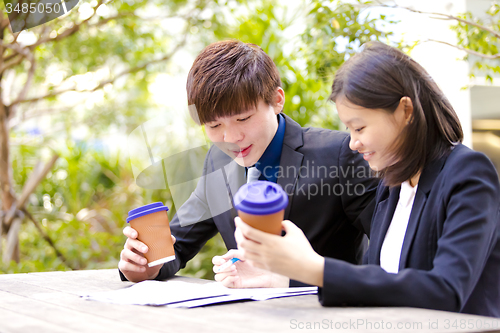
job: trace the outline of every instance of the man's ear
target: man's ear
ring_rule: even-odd
[[[405,96],[401,98],[400,103],[400,107],[401,105],[404,107],[405,121],[408,123],[410,123],[412,118],[413,112],[413,104],[411,98],[407,96]]]
[[[284,91],[281,87],[277,87],[276,89],[275,96],[274,104],[273,106],[275,114],[280,114],[278,113],[282,112],[285,102],[285,95]]]

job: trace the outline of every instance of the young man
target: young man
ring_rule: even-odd
[[[304,128],[282,113],[285,98],[276,64],[259,46],[232,40],[211,44],[198,55],[189,73],[187,83],[188,103],[196,107],[194,118],[204,125],[208,137],[214,144],[205,157],[203,175],[192,195],[178,210],[170,225],[175,241],[176,259],[161,266],[148,267],[143,256],[148,247],[136,239],[138,233],[129,227],[123,229],[127,238],[119,264],[122,280],[140,281],[148,279],[165,279],[172,276],[197,254],[205,242],[220,232],[228,250],[236,249],[234,218],[236,214],[232,200],[234,194],[250,177],[279,183],[289,195],[289,202],[284,218],[291,220],[302,230],[315,250],[322,255],[357,263],[362,253],[362,230],[370,226],[375,188],[379,181],[370,177],[369,168],[360,155],[349,149],[349,137],[346,133],[324,129]],[[290,282],[285,278],[253,268],[244,262],[237,262],[238,274],[219,273],[215,278],[228,286],[247,287],[287,286]],[[217,266],[232,255],[213,259]]]

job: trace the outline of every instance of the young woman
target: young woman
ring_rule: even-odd
[[[382,182],[377,191],[376,205],[371,224],[365,227],[370,243],[362,266],[356,266],[339,260],[318,256],[300,230],[290,220],[282,223],[287,235],[280,237],[263,233],[250,227],[237,218],[235,237],[243,257],[256,267],[264,268],[302,282],[319,286],[319,298],[322,305],[408,306],[452,311],[500,317],[500,187],[497,172],[487,157],[462,145],[463,132],[457,116],[449,102],[427,72],[418,64],[399,50],[380,43],[373,42],[365,45],[363,51],[347,61],[337,72],[333,85],[331,98],[336,104],[339,116],[351,133],[350,147],[363,155],[373,169],[381,172]]]

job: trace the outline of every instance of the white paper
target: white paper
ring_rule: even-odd
[[[294,296],[317,293],[317,287],[275,288],[230,289],[223,286],[220,283],[214,282],[203,284],[199,284],[177,281],[144,281],[127,288],[81,296],[86,299],[118,304],[153,305],[168,305],[171,307],[182,307],[187,308],[239,300],[264,300],[273,298]]]

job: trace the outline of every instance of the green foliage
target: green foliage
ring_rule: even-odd
[[[333,129],[337,129],[339,121],[333,110],[333,105],[327,102],[334,74],[340,65],[350,56],[354,54],[361,44],[371,40],[385,40],[391,35],[386,26],[397,22],[384,20],[384,16],[370,17],[366,11],[371,2],[360,0],[353,4],[335,0],[326,1],[312,0],[299,5],[294,10],[271,1],[252,1],[243,6],[240,13],[231,13],[230,21],[236,22],[225,29],[213,29],[214,39],[219,40],[234,38],[242,41],[259,45],[275,62],[281,75],[285,96],[285,104],[284,111],[303,126],[315,126]],[[293,34],[294,29],[300,29],[301,33]]]
[[[500,61],[498,57],[500,53],[500,5],[494,2],[491,7],[486,12],[486,19],[481,19],[474,16],[469,12],[458,16],[459,18],[474,23],[469,25],[467,22],[459,22],[451,28],[456,32],[458,41],[457,45],[465,49],[484,55],[484,57],[469,54],[464,58],[467,60],[472,60],[473,64],[471,69],[470,76],[474,77],[479,74],[485,75],[487,81],[492,82],[494,74],[500,75]],[[490,56],[497,56],[497,59],[486,59]]]
[[[301,124],[337,128],[338,120],[328,99],[335,70],[367,40],[383,40],[390,35],[383,23],[384,17],[370,17],[364,10],[363,2],[348,4],[338,1],[309,0],[293,10],[267,0],[237,1],[232,0],[166,1],[155,0],[143,1],[124,0],[106,3],[107,11],[103,11],[68,38],[39,45],[33,50],[37,64],[31,96],[58,90],[81,75],[92,76],[96,81],[103,72],[113,76],[128,68],[148,63],[172,51],[175,45],[186,38],[184,50],[196,54],[209,43],[223,39],[234,38],[260,45],[276,63],[281,75],[286,97],[285,112]],[[98,92],[103,97],[92,103],[76,99],[67,111],[51,115],[51,127],[64,129],[34,137],[19,127],[12,130],[11,156],[15,189],[19,194],[37,160],[56,151],[60,157],[53,169],[31,197],[28,209],[43,227],[69,262],[63,263],[28,219],[24,222],[20,236],[21,264],[0,265],[0,271],[5,273],[76,269],[116,268],[125,239],[122,233],[127,212],[143,204],[160,201],[171,207],[170,216],[175,212],[169,190],[146,190],[136,186],[126,152],[111,153],[102,149],[97,140],[113,130],[125,136],[154,113],[158,113],[158,106],[153,103],[149,87],[159,72],[175,73],[175,67],[155,62],[121,78]],[[226,252],[222,239],[218,236],[209,241],[198,255],[180,273],[205,278],[213,278],[211,258]],[[67,17],[45,24],[54,37],[82,22],[77,7]],[[84,126],[89,133],[83,141],[74,140],[71,135],[76,126]],[[58,95],[45,100],[43,105],[50,109],[66,105]],[[174,32],[162,27],[160,17],[172,17],[178,29]],[[26,81],[26,65],[15,68],[19,82]],[[59,83],[47,80],[50,74],[56,70],[63,74]],[[20,114],[29,114],[36,106],[29,104],[20,109]],[[96,8],[97,1],[84,2],[78,7]],[[37,36],[43,32],[42,26],[31,30]],[[158,18],[142,19],[151,15],[151,9]],[[116,15],[115,19],[104,21]]]

